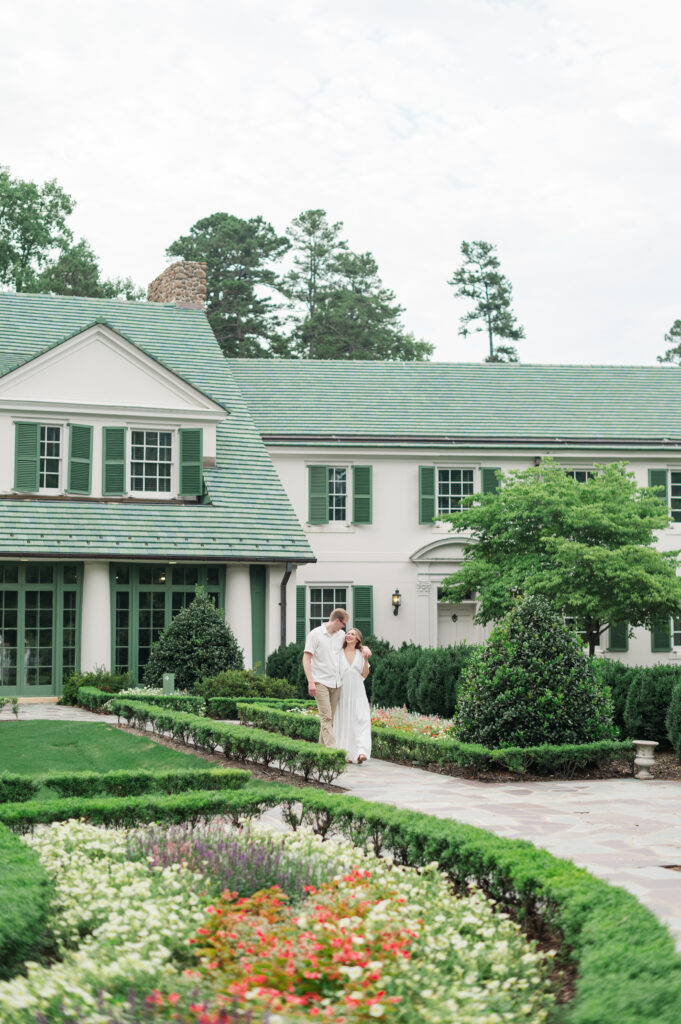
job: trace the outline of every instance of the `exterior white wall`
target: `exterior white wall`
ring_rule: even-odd
[[[474,469],[474,490],[481,490],[481,468],[500,468],[505,472],[528,469],[537,457],[553,456],[567,468],[588,469],[599,463],[626,460],[639,486],[648,486],[648,469],[659,468],[681,471],[681,454],[673,451],[604,449],[592,452],[582,448],[502,448],[491,446],[484,451],[436,447],[302,446],[267,445],[269,453],[312,547],[318,562],[297,568],[296,583],[308,586],[372,584],[373,588],[375,634],[397,645],[406,640],[425,645],[483,641],[491,630],[472,623],[474,607],[470,601],[458,606],[438,605],[437,588],[445,577],[457,571],[463,557],[465,538],[452,534],[447,524],[419,524],[419,465]],[[316,464],[351,468],[353,464],[373,466],[373,524],[352,526],[352,475],[348,473],[348,524],[308,525],[308,466]],[[681,653],[652,653],[649,632],[639,629],[629,643],[629,652],[608,655],[633,664],[643,665],[676,660]],[[681,522],[663,531],[657,543],[661,550],[681,549]],[[398,616],[393,615],[391,595],[397,587],[403,597]],[[602,642],[607,648],[607,633]]]
[[[244,653],[244,663],[246,668],[251,668],[253,664],[252,653],[252,630],[249,565],[236,563],[227,565],[225,600],[225,618]]]
[[[84,565],[82,595],[81,632],[81,671],[86,672],[92,671],[98,666],[111,670],[111,630],[109,562],[99,561],[86,561]]]

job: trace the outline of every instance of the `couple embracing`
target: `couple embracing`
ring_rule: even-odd
[[[360,764],[369,759],[371,752],[371,727],[370,710],[363,681],[368,674],[371,651],[362,644],[362,633],[354,627],[344,632],[350,617],[345,609],[333,609],[328,621],[311,631],[306,639],[303,657],[303,664],[308,683],[308,692],[316,701],[320,718],[320,741],[323,745],[347,750],[347,761]]]

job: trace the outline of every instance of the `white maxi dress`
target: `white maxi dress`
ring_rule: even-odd
[[[346,750],[348,761],[356,762],[361,754],[368,760],[371,754],[371,721],[369,704],[362,675],[364,659],[360,651],[356,651],[354,660],[349,664],[344,650],[340,650],[339,657],[340,692],[334,720],[334,731],[337,748]]]

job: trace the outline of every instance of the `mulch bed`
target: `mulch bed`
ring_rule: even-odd
[[[348,791],[342,787],[310,780],[306,781],[301,776],[276,769],[226,758],[220,754],[212,754],[197,750],[190,745],[146,731],[123,725],[113,727],[146,738],[171,749],[198,757],[221,768],[236,768],[248,771],[254,780],[265,782],[280,782],[293,786],[321,789],[330,793],[344,793]]]

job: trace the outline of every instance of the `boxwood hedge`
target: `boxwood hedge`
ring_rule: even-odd
[[[8,979],[17,974],[26,960],[39,958],[45,935],[53,889],[51,881],[36,852],[9,831],[4,825],[0,825],[0,979]]]

